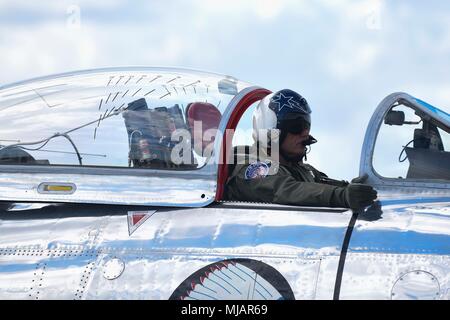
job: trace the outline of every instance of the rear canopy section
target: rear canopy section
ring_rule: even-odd
[[[438,193],[448,193],[450,186],[450,114],[424,101],[405,93],[392,93],[383,100],[375,111],[369,123],[361,155],[360,175],[368,174],[367,182],[379,188],[390,188],[394,187],[398,190],[416,188],[421,192]]]
[[[216,139],[227,125],[228,119],[222,115],[233,113],[226,108],[233,108],[242,97],[254,89],[249,85],[229,76],[179,69],[155,68],[118,68],[75,72],[35,79],[0,88],[0,200],[13,201],[30,201],[157,205],[170,206],[203,206],[214,200],[217,184],[218,158],[222,139]]]

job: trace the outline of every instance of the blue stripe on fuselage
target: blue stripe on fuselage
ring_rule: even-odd
[[[443,203],[448,202],[450,207],[450,197],[437,197],[435,198],[424,198],[404,199],[380,200],[380,202],[383,207],[391,205],[407,204],[405,205],[411,204],[411,205],[423,203]]]

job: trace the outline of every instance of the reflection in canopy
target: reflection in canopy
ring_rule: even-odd
[[[175,130],[189,130],[186,107],[195,103],[205,103],[213,105],[219,112],[219,119],[230,101],[237,93],[248,85],[229,77],[213,74],[174,69],[134,68],[125,68],[72,73],[24,82],[0,89],[0,116],[2,123],[0,130],[0,164],[78,165],[91,166],[178,169],[192,169],[197,167],[192,154],[183,157],[191,162],[180,165],[172,162],[171,155],[174,145],[179,142],[171,139]],[[195,120],[202,122],[201,118]]]

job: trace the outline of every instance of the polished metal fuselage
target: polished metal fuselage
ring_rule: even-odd
[[[144,208],[158,210],[130,236],[127,227],[127,212],[134,210],[143,210],[143,207],[54,204],[5,204],[0,217],[0,298],[5,299],[168,299],[179,284],[196,271],[214,262],[234,258],[248,258],[264,262],[279,271],[291,287],[296,299],[332,299],[343,241],[353,212],[343,209],[290,207],[281,205],[224,202],[211,205],[205,208]],[[340,299],[394,299],[399,298],[450,299],[450,194],[446,192],[417,195],[406,195],[394,190],[381,191],[381,205],[378,209],[362,213],[356,222],[348,248],[340,295]],[[118,261],[121,265],[115,277],[111,265]]]

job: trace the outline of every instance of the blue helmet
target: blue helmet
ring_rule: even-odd
[[[310,128],[311,122],[311,110],[305,98],[296,92],[289,89],[284,89],[277,92],[271,97],[268,108],[274,112],[276,116],[277,122],[276,128],[287,132],[297,133],[301,132],[306,128]]]
[[[275,139],[279,138],[279,142],[281,145],[289,133],[297,134],[302,133],[311,127],[311,110],[305,98],[291,89],[283,89],[265,97],[257,106],[253,114],[253,138],[260,146],[267,147],[271,147],[271,139]],[[295,156],[287,155],[280,149],[280,151],[286,159],[293,161],[299,161],[306,156],[306,152]],[[318,141],[311,136],[302,143],[306,146]],[[272,132],[269,139],[269,129]]]
[[[299,94],[292,90],[288,89],[284,89],[275,93],[271,98],[268,106],[271,111],[275,112],[277,119],[277,125],[281,124],[284,120],[293,120],[301,118],[309,124],[311,124],[311,117],[310,119],[311,110],[305,98]]]
[[[258,105],[254,112],[253,117],[254,139],[260,140],[261,135],[257,134],[258,131],[265,130],[277,129],[282,141],[285,136],[289,133],[300,133],[305,129],[309,129],[311,125],[311,110],[305,98],[291,89],[283,89],[272,94],[263,99]],[[260,142],[264,142],[265,138]]]

